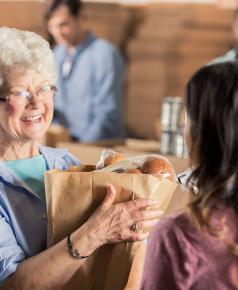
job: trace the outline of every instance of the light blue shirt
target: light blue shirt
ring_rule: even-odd
[[[46,249],[47,235],[47,229],[46,206],[42,201],[24,181],[19,178],[11,169],[7,167],[4,161],[0,161],[0,283],[10,275],[15,272],[17,267],[23,260],[36,254]],[[73,165],[79,165],[79,161],[64,149],[57,149],[41,146],[40,145],[39,149],[45,160],[48,169],[52,169],[55,168],[63,170]]]
[[[64,46],[56,46],[54,50],[55,60],[57,71],[58,83],[57,81],[58,92],[55,98],[55,120],[69,128],[71,135],[83,142],[88,142],[102,139],[123,137],[124,134],[122,112],[122,91],[124,75],[124,64],[122,58],[117,49],[105,40],[96,37],[89,32],[84,41],[78,45],[71,56],[71,66],[69,63],[69,56]],[[68,76],[64,76],[66,71]]]
[[[233,62],[237,60],[237,54],[235,49],[231,49],[233,50],[230,50],[225,54],[221,56],[214,59],[207,64],[209,65],[221,63],[228,62]]]

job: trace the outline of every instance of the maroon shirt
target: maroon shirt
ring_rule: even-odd
[[[238,271],[237,257],[235,257],[224,243],[219,239],[199,230],[193,226],[186,213],[181,213],[164,218],[159,222],[149,239],[141,290],[201,290],[219,290],[238,289],[234,285],[233,280],[237,279]],[[237,217],[232,210],[226,210],[225,214],[227,218],[227,226],[231,234],[228,236],[228,232],[224,233],[229,241],[235,241],[237,234],[236,222]],[[224,214],[224,210],[219,210],[214,216],[211,223],[215,228],[219,228],[219,222]]]

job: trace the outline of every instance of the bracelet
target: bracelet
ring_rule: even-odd
[[[67,238],[67,246],[70,254],[73,258],[78,259],[83,259],[89,257],[89,255],[87,256],[81,256],[79,250],[77,249],[73,249],[73,246],[70,238],[70,234]]]

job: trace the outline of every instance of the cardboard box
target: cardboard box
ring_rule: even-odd
[[[60,125],[59,125],[54,124],[50,126],[41,142],[43,145],[51,147],[56,147],[56,144],[60,142],[69,142],[71,139],[69,132],[66,128]]]
[[[99,159],[103,149],[102,147],[91,145],[87,145],[75,142],[58,142],[57,145],[58,148],[65,148],[69,150],[69,152],[79,159],[82,164],[88,164],[92,165],[97,163]]]

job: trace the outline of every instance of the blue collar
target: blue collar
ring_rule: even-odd
[[[74,60],[78,54],[91,44],[95,39],[96,41],[96,36],[91,32],[87,31],[85,37],[75,48],[72,54],[72,58],[73,62]],[[65,58],[68,54],[66,47],[63,47],[64,52],[65,56]]]
[[[56,167],[56,164],[57,160],[62,159],[68,152],[68,150],[67,149],[55,148],[44,146],[39,145],[39,151],[44,157],[46,161],[48,171]]]
[[[48,147],[44,146],[39,146],[39,151],[44,157],[46,161],[47,167],[48,170],[53,169],[59,159],[63,158],[68,151],[67,149],[55,148]],[[2,180],[10,185],[12,185],[22,187],[26,189],[32,193],[32,189],[28,186],[9,169],[3,161],[0,161],[0,180]]]

